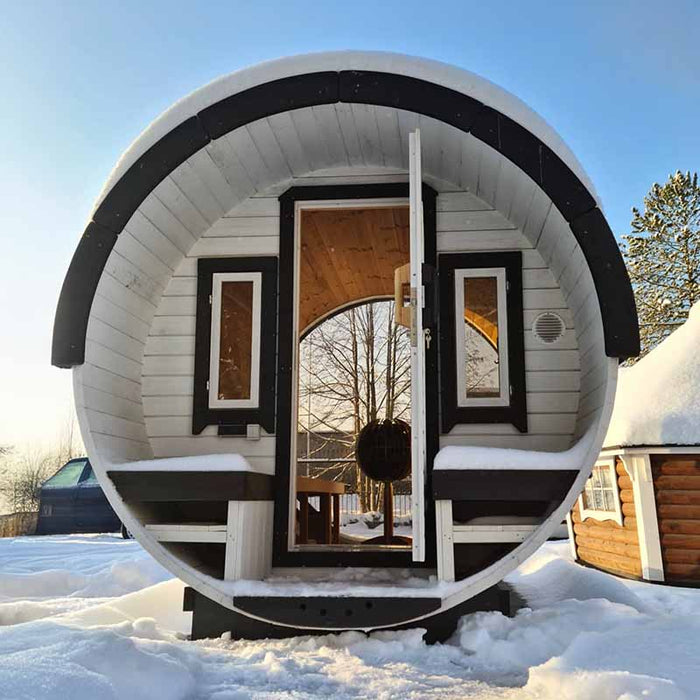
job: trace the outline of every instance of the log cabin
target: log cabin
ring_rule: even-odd
[[[695,304],[687,321],[635,365],[621,370],[611,423],[600,456],[568,519],[574,557],[581,563],[623,576],[668,584],[700,586],[700,366],[696,352],[700,344],[700,305]]]
[[[118,160],[95,205],[64,280],[55,319],[51,363],[71,370],[80,428],[92,465],[115,511],[147,551],[187,584],[184,606],[194,612],[192,636],[269,637],[350,629],[367,631],[421,626],[429,639],[445,638],[466,611],[508,608],[499,582],[543,543],[569,512],[601,449],[611,413],[620,361],[639,353],[636,309],[627,271],[592,184],[578,161],[550,126],[517,98],[470,72],[429,60],[385,53],[350,51],[304,55],[268,62],[222,77],[179,101],[145,130]],[[302,343],[329,322],[346,331],[354,309],[389,303],[406,348],[410,379],[403,420],[374,426],[365,452],[381,474],[383,453],[410,489],[410,510],[400,522],[391,510],[390,477],[384,476],[383,534],[366,538],[349,529],[348,484],[312,471],[298,459]]]

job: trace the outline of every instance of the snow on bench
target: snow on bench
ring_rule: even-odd
[[[250,472],[254,471],[246,459],[238,453],[227,453],[225,454],[214,454],[167,458],[158,458],[150,460],[143,460],[109,465],[107,471],[127,471],[132,472],[139,471],[143,472],[160,471],[201,471],[205,472],[216,471],[235,471],[240,472],[245,471]]]
[[[552,452],[476,446],[446,446],[439,450],[434,462],[434,470],[536,470],[549,471],[578,469],[582,466],[593,439],[593,432],[589,431],[577,443],[567,450],[558,452]]]

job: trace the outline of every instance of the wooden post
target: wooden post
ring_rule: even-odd
[[[384,483],[383,505],[384,515],[384,536],[385,544],[391,544],[393,539],[394,533],[393,495],[393,483],[388,481]]]
[[[323,529],[322,544],[330,544],[332,541],[331,512],[331,496],[327,492],[319,495],[320,501],[320,511]]]
[[[340,494],[332,494],[333,506],[333,540],[332,540],[334,544],[339,544],[340,524],[341,517],[340,506]]]
[[[648,454],[621,455],[621,460],[632,481],[642,573],[644,579],[652,581],[664,581],[664,565],[661,548],[656,506],[656,500],[650,458]]]

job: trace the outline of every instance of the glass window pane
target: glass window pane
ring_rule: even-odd
[[[611,512],[615,512],[615,506],[614,497],[612,489],[607,489],[603,492],[604,496],[604,510]]]
[[[500,397],[498,305],[497,279],[493,277],[466,277],[464,282],[465,364],[467,398],[496,398]]]
[[[251,398],[251,363],[252,359],[253,295],[254,286],[252,281],[228,281],[222,283],[221,294],[221,319],[218,400],[242,400]]]
[[[91,466],[84,475],[79,484],[89,486],[94,485],[98,483],[98,481],[94,471]]]
[[[79,460],[67,464],[43,484],[43,488],[64,488],[73,486],[77,484],[85,466],[87,460]]]

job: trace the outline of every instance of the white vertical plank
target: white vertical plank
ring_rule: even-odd
[[[350,165],[341,133],[336,112],[333,105],[319,105],[311,108],[311,114],[316,126],[317,134],[317,138],[320,137],[324,143],[330,162],[335,166],[345,167]]]
[[[648,453],[643,455],[621,456],[621,460],[633,482],[633,492],[640,550],[640,555],[643,579],[664,582],[664,568],[657,516],[655,495],[650,457]]]
[[[350,166],[362,166],[365,164],[360,144],[356,126],[354,122],[351,105],[346,103],[337,103],[333,106],[336,113],[336,117],[339,124],[348,162]]]
[[[222,137],[228,142],[238,161],[254,185],[256,190],[259,191],[273,183],[277,177],[271,172],[251,136],[248,128],[242,127],[231,132]]]
[[[209,143],[206,147],[213,161],[217,166],[234,193],[238,202],[243,200],[256,192],[256,184],[243,165],[234,147],[230,142],[227,134]]]
[[[277,178],[284,180],[292,177],[292,172],[268,120],[263,119],[252,123],[246,127],[261,157],[266,165],[268,170],[276,174]]]
[[[437,557],[437,572],[439,581],[453,582],[455,579],[453,522],[452,500],[435,500],[436,525]]]
[[[284,154],[287,163],[291,171],[294,176],[300,176],[312,170],[309,160],[301,143],[299,136],[289,113],[284,111],[283,113],[272,115],[266,119],[277,136],[277,140]]]

